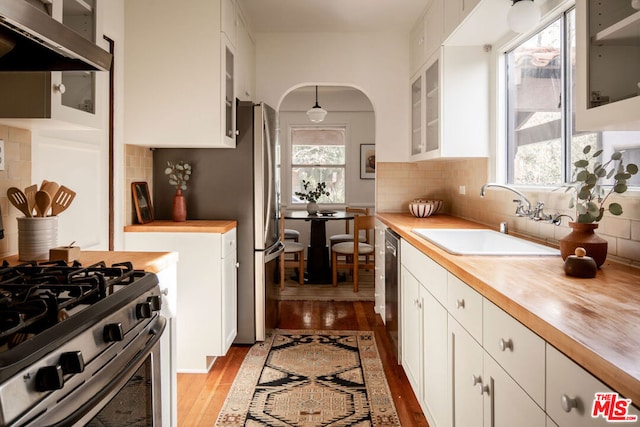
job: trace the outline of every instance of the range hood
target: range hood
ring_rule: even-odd
[[[0,0],[0,71],[109,71],[112,61],[112,55],[74,31],[48,15],[44,10],[37,7],[24,0]]]

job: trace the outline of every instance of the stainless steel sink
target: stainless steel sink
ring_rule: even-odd
[[[521,256],[555,256],[560,255],[559,250],[509,235],[486,229],[412,229],[413,232],[452,254],[463,255]]]

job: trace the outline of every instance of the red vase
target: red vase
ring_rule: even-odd
[[[172,215],[173,221],[180,222],[186,221],[186,202],[184,197],[182,194],[181,189],[177,189],[176,193],[173,200]]]
[[[568,224],[572,229],[571,233],[560,239],[559,244],[562,257],[564,261],[569,255],[573,255],[577,247],[583,247],[586,251],[586,255],[594,259],[598,268],[605,262],[608,248],[608,242],[596,234],[594,230],[599,227],[597,223],[583,223],[569,222]]]

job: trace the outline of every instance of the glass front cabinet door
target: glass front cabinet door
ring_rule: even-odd
[[[640,130],[640,51],[640,0],[577,0],[576,5],[576,78],[577,82],[576,95],[576,127],[580,130],[594,131],[599,130]]]
[[[17,119],[18,126],[23,120],[29,128],[34,122],[38,128],[52,126],[59,129],[91,128],[100,129],[104,127],[104,119],[106,112],[108,72],[65,71],[19,72],[0,72],[0,91],[4,96],[0,97],[0,116],[4,119]],[[42,1],[43,11],[92,42],[108,51],[108,43],[98,34],[102,34],[98,18],[99,8],[103,0],[53,0],[52,2]]]
[[[59,105],[61,114],[79,117],[73,121],[87,124],[92,123],[96,115],[96,72],[71,71],[56,73],[52,76],[54,91],[54,100],[59,97],[59,101],[51,105]],[[97,22],[96,15],[97,4],[96,0],[61,0],[61,22],[92,42],[96,44],[96,26]]]

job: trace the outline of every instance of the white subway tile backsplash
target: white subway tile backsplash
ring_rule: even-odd
[[[631,221],[628,219],[616,217],[608,216],[610,217],[603,218],[598,229],[601,233],[613,236],[627,239],[631,239]]]
[[[616,253],[618,257],[631,260],[640,261],[640,241],[629,240],[625,239],[617,239],[617,251]]]

